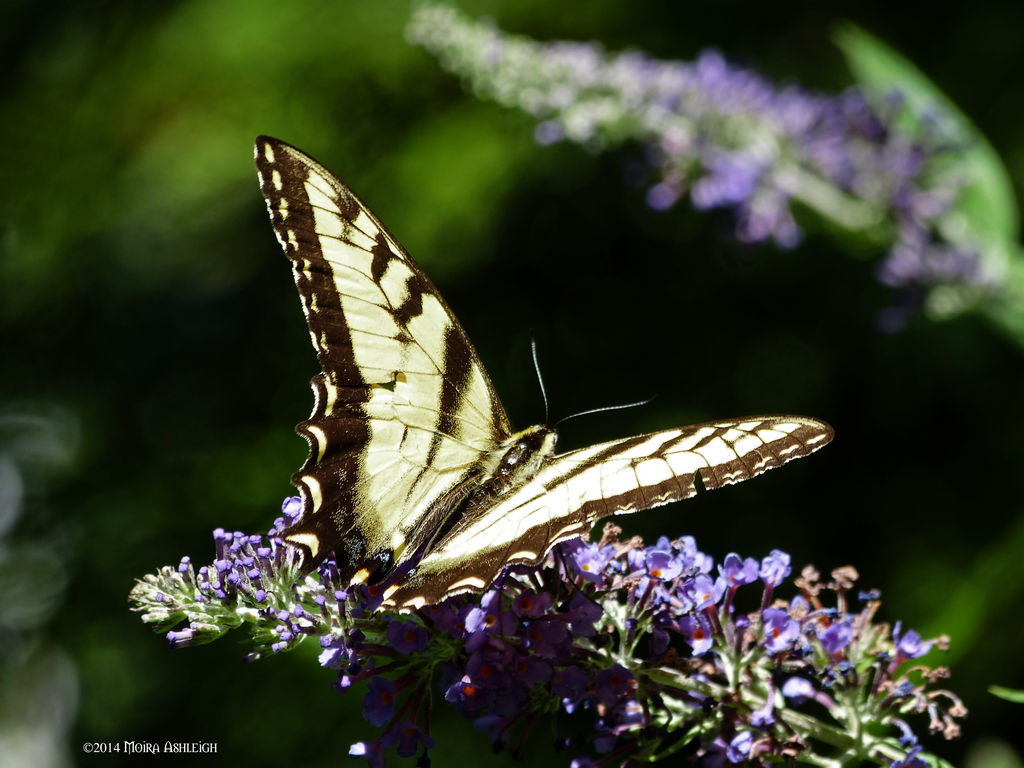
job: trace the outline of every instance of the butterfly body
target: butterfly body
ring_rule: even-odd
[[[597,518],[641,510],[694,495],[700,485],[708,489],[737,482],[816,450],[832,439],[831,427],[821,421],[797,416],[757,416],[665,430],[555,454],[556,432],[542,425],[514,433],[482,363],[440,293],[368,208],[324,167],[285,142],[261,136],[256,143],[257,168],[275,232],[290,261],[322,372],[313,378],[314,409],[296,429],[310,444],[310,457],[293,478],[303,500],[303,515],[284,539],[301,550],[307,573],[333,550],[342,581],[375,583],[413,565],[385,591],[384,605],[406,611],[460,592],[484,590],[507,564],[538,564],[555,543],[587,533]]]

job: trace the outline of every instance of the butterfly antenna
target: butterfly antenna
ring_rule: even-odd
[[[535,336],[531,333],[531,349],[532,357],[545,409],[545,417],[544,422],[546,425],[549,421],[549,406],[544,383],[539,364],[537,350],[537,342]]]
[[[656,396],[652,396],[643,400],[630,403],[599,407],[572,414],[559,420],[554,426],[555,428],[571,419],[578,417],[602,412],[626,409],[646,405],[652,402]]]

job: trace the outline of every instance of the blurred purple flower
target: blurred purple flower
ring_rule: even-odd
[[[595,44],[564,42],[543,43],[501,32],[488,22],[476,22],[443,3],[421,2],[406,29],[410,40],[437,54],[443,66],[469,81],[475,94],[521,109],[537,119],[534,138],[544,146],[566,139],[596,151],[632,140],[647,146],[648,176],[655,177],[646,195],[648,206],[663,212],[687,194],[696,209],[727,208],[734,213],[736,238],[749,244],[771,240],[784,249],[798,245],[803,235],[792,213],[794,201],[840,229],[865,233],[889,251],[877,274],[884,283],[908,290],[948,284],[990,289],[1002,281],[1000,269],[985,263],[976,243],[956,240],[955,205],[966,170],[948,162],[957,150],[956,123],[933,106],[932,114],[906,119],[912,105],[898,94],[869,95],[857,87],[829,95],[794,86],[779,87],[752,70],[730,63],[716,49],[702,51],[693,62],[659,61],[634,50],[611,55]]]
[[[764,171],[763,163],[741,153],[717,152],[708,158],[706,163],[708,172],[692,186],[691,197],[695,207],[700,211],[718,207],[739,205],[751,198]]]

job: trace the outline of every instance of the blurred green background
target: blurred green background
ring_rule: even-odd
[[[243,646],[230,636],[210,646],[173,652],[126,608],[133,579],[185,555],[210,561],[213,527],[266,531],[307,449],[291,429],[312,406],[307,381],[316,369],[289,270],[270,229],[252,163],[252,138],[265,132],[305,148],[357,190],[432,276],[469,332],[518,428],[544,418],[529,357],[529,331],[535,331],[554,415],[658,394],[650,407],[572,421],[562,433],[564,447],[707,418],[790,411],[827,418],[838,436],[823,453],[760,480],[622,521],[629,533],[695,535],[705,552],[762,556],[775,546],[825,571],[850,562],[883,594],[883,618],[952,639],[950,684],[971,710],[962,742],[925,744],[959,765],[1010,765],[1021,709],[986,694],[988,684],[1024,688],[1024,577],[1024,353],[984,321],[969,315],[939,324],[920,318],[899,334],[882,335],[874,323],[893,296],[872,278],[873,252],[849,258],[834,238],[814,233],[794,252],[736,246],[724,215],[695,213],[686,204],[655,214],[624,178],[638,148],[594,156],[573,145],[536,146],[529,117],[473,98],[427,54],[403,41],[407,2],[218,0],[142,3],[112,2],[6,2],[0,11],[4,75],[0,105],[0,486],[0,765],[112,765],[135,758],[82,754],[82,741],[213,741],[219,752],[191,763],[333,765],[346,761],[349,743],[375,735],[359,714],[361,693],[336,694],[312,647],[245,667]],[[887,3],[687,4],[653,0],[569,2],[463,0],[459,7],[534,38],[591,40],[687,61],[708,45],[774,79],[834,92],[852,82],[829,35],[843,18],[863,25],[919,65],[988,136],[1024,192],[1023,7],[996,2],[934,3],[919,11]],[[438,705],[434,713],[435,766],[489,755],[486,738]],[[528,746],[534,765],[567,765],[540,726]]]

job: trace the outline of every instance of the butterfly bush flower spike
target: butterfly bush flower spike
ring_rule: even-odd
[[[130,597],[133,607],[175,647],[202,644],[235,629],[248,633],[251,660],[290,650],[309,639],[320,643],[320,663],[341,695],[361,697],[366,734],[348,753],[381,767],[391,754],[425,757],[434,745],[429,726],[431,706],[454,706],[494,748],[520,752],[538,718],[550,717],[556,730],[566,727],[567,764],[601,766],[634,765],[667,756],[697,765],[703,760],[759,764],[781,760],[818,765],[919,765],[923,731],[955,737],[965,710],[954,694],[937,686],[948,674],[922,662],[933,647],[946,648],[946,638],[923,640],[916,631],[875,622],[880,605],[876,592],[854,597],[854,569],[837,569],[828,580],[809,567],[791,584],[788,554],[775,550],[759,560],[730,553],[718,567],[689,537],[645,547],[639,539],[623,541],[617,528],[608,524],[600,541],[559,543],[537,569],[511,568],[485,593],[459,595],[403,614],[374,610],[379,590],[339,585],[333,560],[328,557],[314,573],[300,580],[294,551],[280,540],[281,520],[266,537],[216,531],[213,563],[197,570],[189,557],[140,580]]]
[[[793,248],[804,237],[793,211],[809,209],[833,226],[867,235],[888,251],[876,274],[881,282],[900,289],[905,302],[938,286],[956,287],[940,292],[952,309],[951,296],[960,295],[962,304],[991,292],[1004,281],[1003,257],[983,258],[980,245],[955,239],[963,229],[954,207],[962,183],[951,160],[965,142],[938,110],[922,119],[905,120],[909,107],[899,95],[870,96],[857,87],[832,96],[792,86],[779,87],[753,71],[728,62],[717,50],[705,50],[692,62],[657,60],[635,50],[611,55],[595,43],[541,42],[503,32],[487,21],[474,21],[443,2],[419,2],[407,28],[407,39],[437,55],[443,67],[462,77],[475,94],[524,111],[538,121],[534,136],[541,145],[570,140],[598,152],[632,140],[645,147],[648,206],[662,211],[687,198],[697,210],[724,209],[732,213],[736,238],[747,243],[773,241],[781,248]],[[889,325],[900,321],[896,307],[883,318]]]

